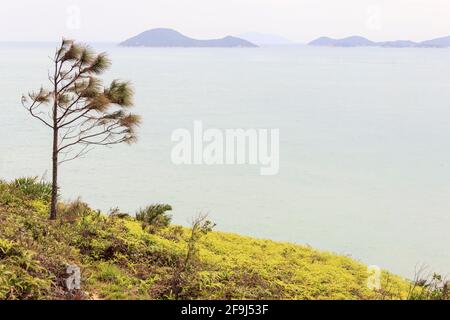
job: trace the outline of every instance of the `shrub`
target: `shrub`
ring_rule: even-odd
[[[154,204],[140,210],[136,213],[136,219],[142,222],[143,230],[150,226],[152,230],[155,228],[161,228],[169,226],[171,222],[172,217],[165,212],[172,211],[172,206],[165,204]]]
[[[64,221],[73,222],[79,219],[80,218],[88,216],[92,211],[86,203],[82,202],[80,198],[79,198],[75,200],[67,203],[58,203],[58,211],[60,215],[60,216]]]
[[[113,208],[111,208],[108,213],[109,216],[114,218],[125,219],[129,219],[130,217],[131,216],[127,213],[125,213],[121,212],[119,208],[117,207]]]
[[[199,215],[193,219],[190,236],[187,240],[187,247],[186,254],[184,258],[176,269],[173,277],[171,281],[171,290],[169,296],[173,296],[174,299],[186,299],[198,296],[201,290],[200,280],[201,262],[198,252],[198,244],[201,238],[211,232],[216,225],[212,221],[208,220],[208,215]]]
[[[12,183],[8,183],[0,180],[0,205],[15,206],[19,206],[23,204],[25,200],[23,194],[16,189]]]
[[[40,182],[37,177],[25,177],[17,179],[13,182],[13,186],[27,197],[33,200],[42,200],[50,203],[51,198],[52,188],[52,184],[41,180]]]
[[[408,300],[448,300],[450,297],[450,281],[445,280],[442,275],[434,273],[431,275],[422,276],[423,270],[422,268],[416,275],[413,283],[410,289]]]

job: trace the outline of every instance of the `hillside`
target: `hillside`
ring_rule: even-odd
[[[79,200],[59,205],[60,218],[54,222],[47,219],[49,191],[48,185],[32,179],[22,179],[9,183],[0,181],[0,299],[337,299],[406,299],[410,284],[399,277],[383,272],[381,290],[370,290],[367,286],[368,275],[366,266],[349,258],[315,250],[309,247],[266,240],[260,240],[222,232],[205,232],[192,239],[192,229],[175,226],[147,228],[134,218],[116,211],[109,215],[94,211]],[[67,264],[75,264],[81,268],[82,280],[82,290],[68,293],[64,286]]]
[[[389,41],[375,42],[360,36],[354,36],[340,39],[335,39],[327,37],[321,37],[310,42],[308,45],[315,46],[323,46],[346,47],[375,46],[380,47],[407,48],[411,47],[424,48],[445,48],[450,47],[450,36],[428,40],[420,42],[416,42],[408,40],[401,40]]]
[[[365,38],[358,36],[352,36],[347,38],[339,39],[335,39],[327,37],[322,37],[317,39],[310,42],[309,45],[316,46],[337,46],[344,47],[367,46],[373,46],[376,44],[375,43]]]
[[[438,47],[436,48],[450,47],[450,36],[445,37],[437,38],[421,42],[420,45],[422,47]]]
[[[221,39],[201,40],[191,38],[171,29],[160,28],[146,31],[121,43],[120,46],[133,47],[257,47],[256,45],[248,41],[236,37],[228,36]]]

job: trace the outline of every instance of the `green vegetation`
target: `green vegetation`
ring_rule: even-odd
[[[154,205],[150,205],[144,209],[139,210],[136,214],[136,220],[141,221],[143,230],[148,228],[155,231],[163,227],[167,227],[171,224],[172,217],[165,212],[172,211],[172,206],[165,204],[158,204]]]
[[[415,286],[397,276],[383,271],[380,290],[371,290],[367,288],[368,275],[366,266],[347,257],[317,251],[309,247],[256,239],[225,233],[212,231],[214,225],[204,217],[195,218],[191,228],[170,225],[166,213],[171,206],[152,206],[141,212],[140,221],[114,210],[109,216],[90,209],[88,205],[78,200],[68,203],[59,203],[59,219],[48,221],[48,213],[51,195],[49,186],[34,179],[21,179],[10,183],[0,181],[0,299],[404,299],[414,296],[410,293],[428,292],[420,283]],[[77,264],[82,270],[82,289],[71,292],[66,291],[64,284],[67,264]],[[441,298],[443,292],[434,291],[428,298]],[[153,223],[146,218],[156,216],[158,223]],[[414,298],[424,298],[415,294]]]

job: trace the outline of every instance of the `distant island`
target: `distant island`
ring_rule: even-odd
[[[327,37],[321,37],[315,40],[311,41],[308,45],[317,46],[323,46],[346,47],[360,47],[364,46],[383,47],[405,48],[409,47],[426,48],[445,48],[450,47],[450,36],[433,39],[420,42],[416,42],[408,40],[385,41],[383,42],[375,42],[363,37],[359,36],[353,36],[340,39],[335,39]]]
[[[199,40],[188,37],[172,29],[159,28],[157,29],[152,29],[144,32],[121,43],[120,46],[133,47],[225,47],[229,48],[236,47],[256,47],[258,46],[249,41],[239,38],[231,36],[228,36],[221,39]]]
[[[238,35],[239,38],[246,40],[250,42],[259,46],[271,46],[288,45],[293,44],[291,41],[281,36],[274,34],[267,34],[255,32],[250,32]]]

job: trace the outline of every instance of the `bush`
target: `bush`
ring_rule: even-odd
[[[117,207],[113,208],[111,208],[108,213],[109,216],[114,218],[125,219],[129,219],[130,217],[131,216],[127,213],[125,213],[121,212],[119,208]]]
[[[52,188],[52,184],[41,180],[40,182],[37,177],[25,177],[17,179],[13,182],[13,186],[27,197],[33,200],[40,200],[50,202],[51,198]]]
[[[448,300],[450,297],[450,281],[447,281],[442,275],[434,273],[431,275],[422,276],[423,269],[417,273],[414,281],[410,289],[410,292],[408,298],[410,300]]]
[[[186,254],[183,260],[175,271],[175,273],[171,281],[171,290],[169,295],[176,299],[188,299],[193,297],[197,298],[201,291],[201,286],[200,273],[202,268],[201,265],[201,260],[199,256],[199,250],[198,245],[201,238],[211,232],[216,225],[208,219],[207,215],[200,215],[193,219],[190,236],[187,240],[187,249]]]
[[[171,222],[172,217],[165,212],[172,211],[172,206],[165,204],[157,204],[148,206],[144,209],[139,210],[136,214],[136,219],[142,222],[143,230],[150,226],[151,229],[156,228],[161,228],[169,226]]]
[[[0,180],[0,205],[15,206],[19,206],[23,204],[25,200],[23,194],[14,188],[14,186],[10,183],[5,182]]]
[[[80,218],[88,216],[92,211],[86,203],[82,202],[80,198],[79,198],[75,200],[67,203],[58,203],[58,211],[60,216],[64,221],[73,222],[74,222]]]

